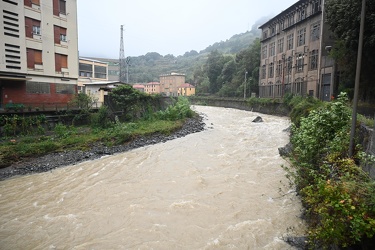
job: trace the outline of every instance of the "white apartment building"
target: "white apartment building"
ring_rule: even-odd
[[[0,108],[9,103],[20,103],[31,106],[50,103],[61,104],[67,103],[77,91],[78,67],[78,44],[77,21],[77,0],[1,0],[0,7]]]

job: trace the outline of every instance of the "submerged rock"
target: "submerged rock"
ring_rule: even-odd
[[[260,123],[258,122],[263,122],[263,119],[259,116],[258,116],[251,122]]]

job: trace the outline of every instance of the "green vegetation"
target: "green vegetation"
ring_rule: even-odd
[[[351,111],[347,105],[348,101],[347,95],[342,93],[335,101],[328,103],[320,103],[307,99],[303,100],[291,98],[287,102],[293,106],[295,115],[292,130],[291,142],[293,146],[291,157],[291,167],[286,169],[290,178],[300,194],[305,207],[309,228],[308,232],[310,247],[314,249],[329,249],[334,246],[345,247],[352,246],[360,243],[369,249],[374,247],[375,223],[375,182],[360,167],[370,162],[375,162],[375,158],[362,152],[359,146],[356,146],[354,160],[348,157]],[[307,112],[301,112],[304,108]]]
[[[342,73],[340,76],[340,84],[337,90],[347,92],[352,96],[354,92],[354,87],[356,67],[356,62],[358,46],[361,10],[362,1],[344,0],[331,0],[326,2],[327,21],[334,34],[336,42],[332,46],[331,54],[338,64]],[[373,13],[375,13],[375,0],[366,0],[366,11],[364,37],[362,60],[361,83],[359,94],[359,100],[369,103],[375,104],[375,85],[372,83],[375,77],[374,73],[375,63],[375,17]]]
[[[101,143],[105,145],[110,146],[126,143],[140,136],[148,136],[156,133],[169,134],[182,127],[185,118],[194,116],[187,98],[181,97],[165,110],[159,110],[155,112],[150,111],[142,113],[145,116],[139,117],[139,112],[132,111],[142,109],[142,105],[138,103],[139,105],[134,104],[131,109],[126,110],[136,116],[126,122],[122,122],[118,119],[110,120],[110,113],[107,107],[101,107],[98,113],[87,112],[90,116],[91,126],[76,126],[59,123],[51,130],[46,132],[44,128],[46,125],[44,116],[32,117],[27,117],[13,116],[9,118],[5,116],[0,116],[0,125],[2,126],[5,137],[2,138],[0,146],[0,168],[8,166],[13,163],[28,157],[34,157],[43,155],[52,152],[56,152],[75,149],[86,150],[96,143]],[[128,96],[146,98],[143,94],[132,88]],[[123,105],[134,98],[131,97],[118,100],[118,106]],[[125,88],[119,88],[118,92],[114,92],[114,95],[130,90]],[[19,124],[27,123],[27,127],[22,127],[21,131]],[[149,100],[153,101],[155,97],[149,96]]]

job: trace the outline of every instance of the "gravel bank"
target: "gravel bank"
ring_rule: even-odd
[[[75,150],[55,153],[52,153],[41,157],[29,159],[25,161],[14,164],[6,168],[0,169],[0,180],[2,180],[15,176],[35,173],[46,172],[59,167],[76,164],[85,161],[94,160],[106,155],[111,155],[116,153],[125,152],[137,148],[149,145],[151,145],[186,136],[186,135],[202,131],[205,129],[205,124],[202,116],[196,116],[198,117],[188,119],[181,129],[169,135],[157,134],[145,137],[140,137],[126,144],[108,147],[100,143],[94,145],[90,150],[86,151]]]

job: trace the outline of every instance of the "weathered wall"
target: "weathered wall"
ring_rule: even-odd
[[[194,97],[189,99],[192,105],[202,105],[221,107],[232,108],[250,111],[279,116],[289,116],[290,109],[281,103],[256,104],[255,104],[248,100],[234,99],[210,98],[204,98]]]

